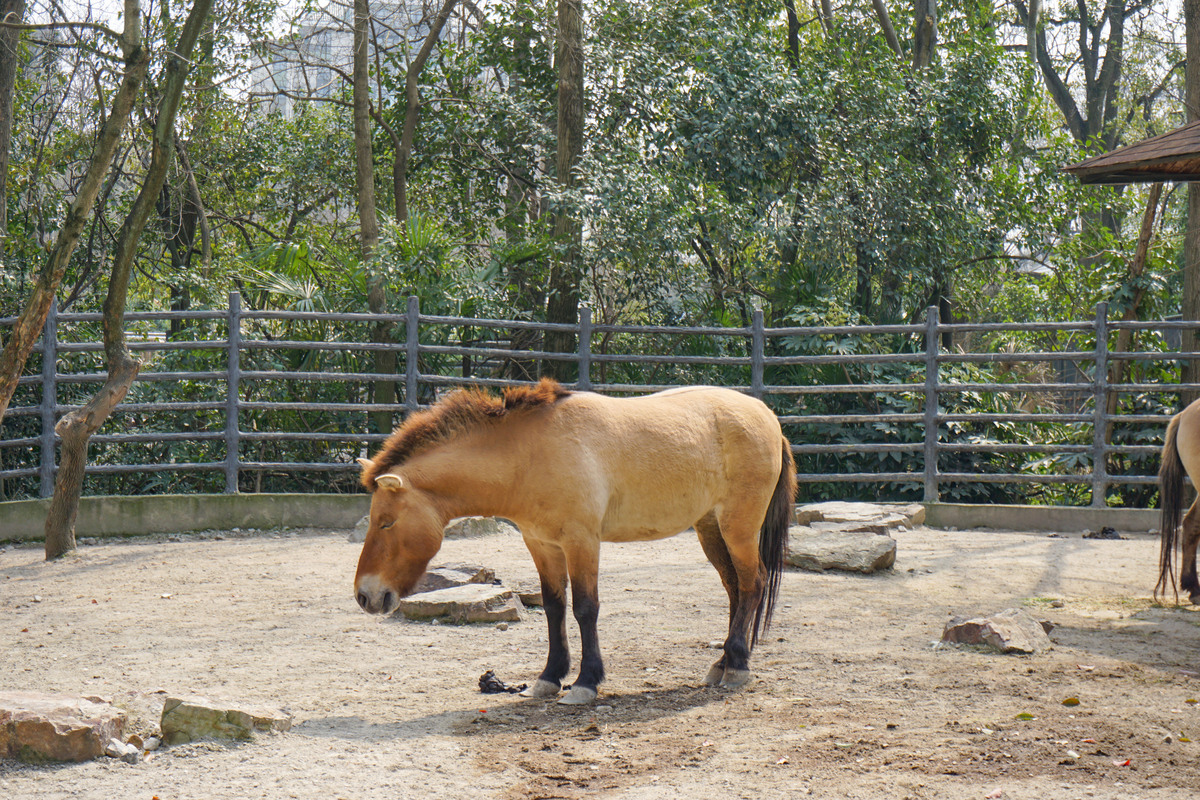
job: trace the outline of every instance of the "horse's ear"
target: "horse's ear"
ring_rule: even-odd
[[[356,459],[357,463],[365,470],[369,470],[374,466],[373,462],[369,459],[360,457]]]
[[[386,473],[376,477],[376,483],[379,487],[390,490],[396,491],[404,488],[404,483],[402,478],[398,475],[391,473]]]

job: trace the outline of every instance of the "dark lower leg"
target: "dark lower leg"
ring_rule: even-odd
[[[575,587],[573,581],[572,604],[573,612],[581,633],[581,654],[580,671],[575,686],[580,686],[594,691],[604,679],[604,668],[600,651],[597,628],[599,602],[595,587]]]
[[[539,679],[561,686],[563,679],[567,676],[570,666],[570,658],[566,632],[566,604],[565,587],[553,585],[543,578],[541,584],[544,609],[548,623],[549,641],[548,655],[546,665]]]

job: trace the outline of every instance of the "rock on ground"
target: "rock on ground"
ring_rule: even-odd
[[[519,535],[518,529],[510,522],[501,518],[487,517],[466,517],[453,520],[446,526],[443,536],[448,538],[489,536],[496,534],[504,534]]]
[[[795,508],[795,522],[800,525],[810,525],[815,522],[848,523],[867,523],[882,524],[892,528],[900,527],[909,528],[925,523],[925,508],[920,504],[883,504],[832,501],[800,505]]]
[[[418,582],[413,590],[413,594],[422,593],[471,584],[492,584],[495,580],[495,572],[489,568],[481,566],[461,564],[453,564],[436,567],[426,572]]]
[[[453,520],[446,526],[443,536],[449,538],[486,536],[498,533],[511,534],[518,534],[517,528],[506,520],[489,517],[465,517]],[[365,515],[356,524],[348,537],[349,542],[364,543],[369,524],[369,515]]]
[[[410,619],[437,619],[455,623],[517,621],[521,620],[521,605],[515,594],[506,587],[482,584],[469,584],[464,586],[450,588],[409,596],[401,600],[397,611]]]
[[[953,617],[945,627],[942,638],[943,643],[983,645],[1004,653],[1033,654],[1043,652],[1051,648],[1052,643],[1042,623],[1022,609],[1010,608],[988,617],[975,618]]]
[[[109,739],[122,737],[126,720],[125,714],[99,698],[10,691],[0,693],[0,756],[33,762],[56,761],[80,762],[102,756]]]
[[[207,738],[224,739],[250,739],[255,732],[288,731],[292,723],[292,716],[282,711],[262,708],[242,707],[214,702],[206,698],[194,696],[180,697],[167,697],[164,703],[161,724],[163,742],[174,745]]]
[[[866,532],[835,530],[817,530],[805,527],[792,527],[789,532],[789,551],[786,563],[806,570],[819,571],[833,569],[863,573],[871,573],[893,567],[896,555],[896,541],[889,536]]]

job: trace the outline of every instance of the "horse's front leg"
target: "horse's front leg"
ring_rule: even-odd
[[[549,637],[548,657],[545,668],[533,685],[521,692],[522,697],[549,697],[557,695],[570,667],[570,659],[565,625],[566,613],[567,563],[564,553],[559,546],[525,540],[540,577],[543,607],[547,618]]]
[[[599,644],[597,627],[599,607],[598,588],[599,546],[597,542],[576,542],[564,548],[566,555],[572,593],[572,610],[580,630],[581,640],[581,659],[579,675],[568,693],[558,701],[562,704],[575,705],[588,705],[597,698],[598,688],[605,676]]]

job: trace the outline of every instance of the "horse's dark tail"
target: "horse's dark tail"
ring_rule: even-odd
[[[796,492],[796,478],[794,461],[789,441],[782,439],[782,466],[774,492],[767,511],[759,539],[759,555],[766,578],[764,592],[757,609],[752,633],[751,646],[757,643],[760,633],[766,631],[770,624],[777,598],[780,581],[787,553],[788,533],[792,518],[792,510]]]
[[[1173,556],[1177,544],[1183,509],[1183,485],[1185,471],[1177,449],[1177,432],[1180,418],[1177,414],[1170,422],[1167,429],[1158,476],[1160,499],[1161,518],[1160,571],[1154,594],[1156,601],[1170,589],[1178,601],[1178,590],[1175,583]]]

